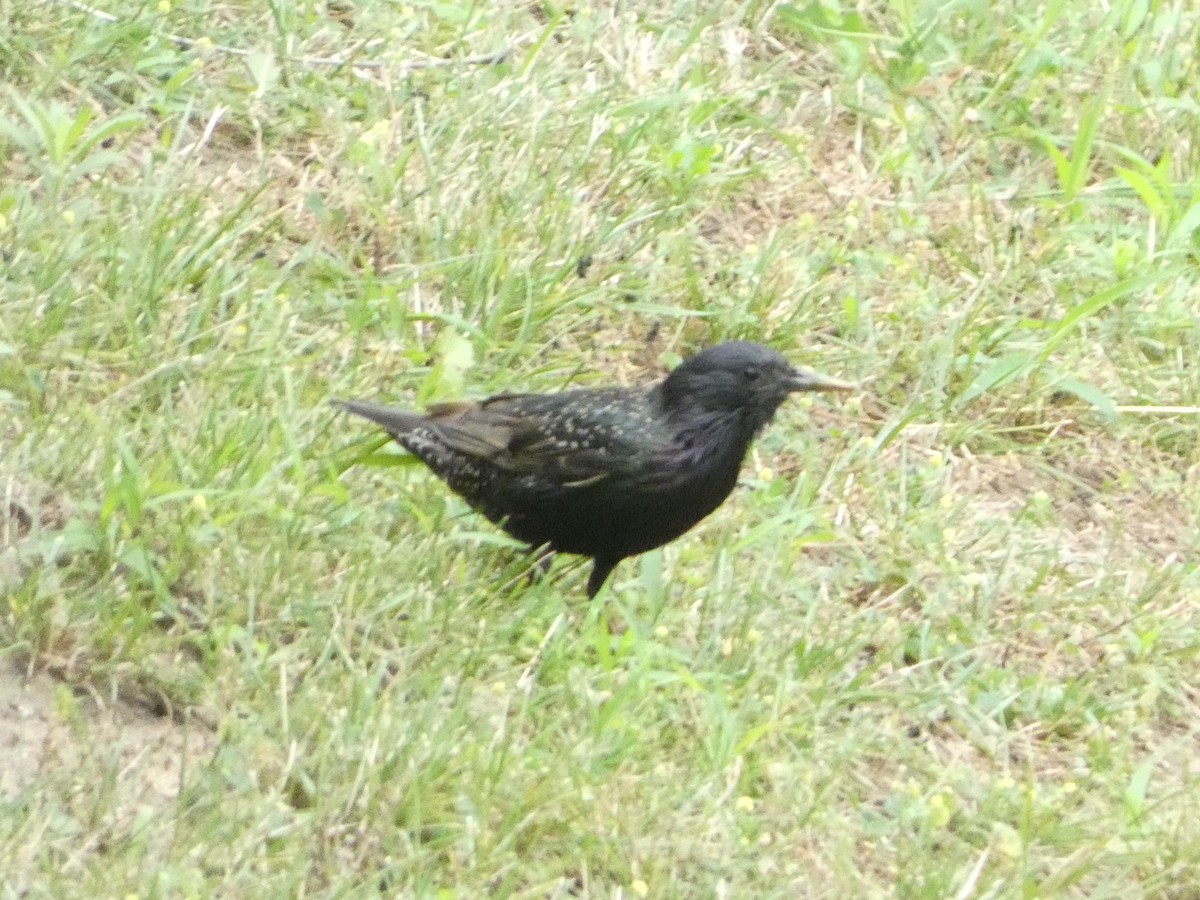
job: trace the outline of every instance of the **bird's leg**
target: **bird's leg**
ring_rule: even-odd
[[[530,552],[535,556],[533,565],[529,571],[529,584],[534,583],[549,572],[555,556],[555,551],[550,543],[530,548]]]
[[[596,557],[593,562],[593,568],[588,581],[587,590],[588,598],[594,598],[604,584],[620,559],[611,559]]]

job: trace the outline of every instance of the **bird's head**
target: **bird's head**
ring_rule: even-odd
[[[709,348],[687,359],[667,376],[661,386],[663,404],[669,412],[710,414],[721,417],[735,416],[755,432],[770,421],[780,404],[793,392],[810,391],[839,391],[856,390],[855,385],[794,367],[782,355],[768,347],[753,342],[729,341]]]

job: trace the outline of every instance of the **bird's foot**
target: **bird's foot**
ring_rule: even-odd
[[[533,584],[547,575],[553,563],[555,556],[555,551],[549,544],[531,548],[531,552],[534,556],[533,562],[529,569],[528,576],[529,583]]]

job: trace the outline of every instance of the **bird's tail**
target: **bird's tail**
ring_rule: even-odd
[[[391,433],[397,435],[407,434],[427,420],[422,415],[370,402],[334,400],[330,401],[334,406],[377,423]]]

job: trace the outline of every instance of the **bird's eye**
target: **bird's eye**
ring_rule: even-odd
[[[760,369],[755,366],[747,366],[743,372],[744,378],[748,381],[756,381],[760,376]]]

